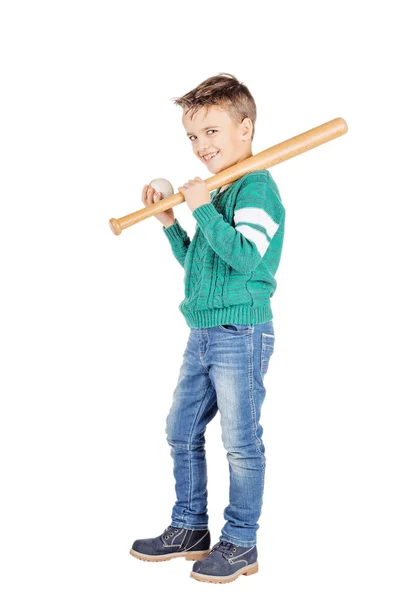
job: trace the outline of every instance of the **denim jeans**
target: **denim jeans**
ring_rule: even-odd
[[[263,428],[260,423],[261,408],[266,394],[264,380],[274,348],[275,338],[272,320],[261,324],[251,325],[229,324],[206,328],[191,328],[170,410],[166,420],[165,431],[173,460],[173,470],[175,481],[176,502],[173,507],[171,525],[191,529],[208,529],[207,498],[207,471],[205,451],[205,428],[219,410],[223,445],[226,451],[229,468],[229,503],[224,512],[225,523],[219,539],[247,547],[255,545],[263,498],[266,458],[262,438]]]

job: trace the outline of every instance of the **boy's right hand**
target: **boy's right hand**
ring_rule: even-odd
[[[174,223],[175,221],[174,213],[172,208],[168,209],[168,210],[158,213],[153,216],[162,223],[164,227],[168,227]],[[146,206],[150,206],[154,204],[153,197],[155,190],[148,185],[145,185],[142,191],[142,201]],[[157,201],[162,200],[162,195],[159,191],[156,194]]]

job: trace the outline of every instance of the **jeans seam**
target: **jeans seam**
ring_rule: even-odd
[[[253,419],[253,435],[256,442],[256,448],[258,453],[263,459],[265,462],[265,457],[261,450],[260,451],[262,441],[257,435],[257,425],[256,410],[254,400],[254,389],[253,385],[254,371],[254,339],[252,335],[251,340],[250,365],[251,365],[250,378],[250,396],[251,408]]]
[[[253,546],[256,544],[256,540],[242,540],[238,538],[236,538],[232,536],[228,536],[224,534],[222,537],[222,540],[228,541],[240,546],[244,547],[246,546],[242,546],[243,542],[248,544],[252,544]],[[235,542],[239,542],[238,544]]]
[[[258,440],[256,433],[256,429],[257,425],[256,420],[256,414],[254,401],[253,378],[253,373],[254,363],[253,359],[254,347],[254,338],[249,336],[249,344],[250,348],[249,357],[249,390],[252,420],[253,436]],[[258,446],[257,449],[258,452]]]
[[[197,331],[197,343],[199,350],[199,354],[200,362],[203,368],[206,372],[207,373],[209,373],[209,369],[203,364],[203,357],[206,353],[207,351],[206,349],[206,352],[201,352],[200,347],[200,331]],[[209,339],[208,336],[208,332],[206,328],[205,332],[207,336],[207,340]]]
[[[198,421],[199,414],[201,414],[201,410],[204,404],[207,397],[208,391],[212,383],[209,379],[208,384],[201,403],[199,407],[196,415],[193,421],[192,427],[189,436],[189,484],[188,505],[188,509],[191,510],[192,493],[192,489],[191,489],[193,473],[192,472],[192,465],[190,448],[192,445],[192,438],[193,432]]]
[[[173,520],[172,523],[179,523],[179,525],[173,525],[177,527],[182,527],[186,529],[195,530],[208,530],[208,525],[204,524],[205,525],[197,525],[199,524],[194,525],[188,524],[190,523],[179,522],[175,520]]]

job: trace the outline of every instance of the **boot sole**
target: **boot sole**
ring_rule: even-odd
[[[211,549],[199,551],[176,552],[164,555],[150,555],[139,552],[133,549],[130,549],[130,554],[136,558],[146,561],[155,562],[165,561],[180,557],[185,557],[186,560],[200,560],[206,557],[209,553]]]
[[[190,574],[191,577],[199,581],[214,583],[228,583],[237,579],[241,574],[246,576],[254,574],[258,572],[258,562],[257,562],[250,565],[248,565],[240,569],[233,574],[228,576],[215,576],[199,573],[192,571]]]

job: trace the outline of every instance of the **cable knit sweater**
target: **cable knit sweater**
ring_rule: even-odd
[[[255,325],[273,319],[270,300],[277,287],[275,276],[280,261],[284,236],[285,212],[277,186],[268,170],[256,170],[248,173],[235,181],[223,191],[219,188],[210,193],[211,202],[198,207],[191,213],[197,222],[192,242],[176,218],[172,226],[162,228],[170,243],[174,256],[184,268],[184,281],[185,297],[178,307],[190,328],[207,328],[231,323]]]

